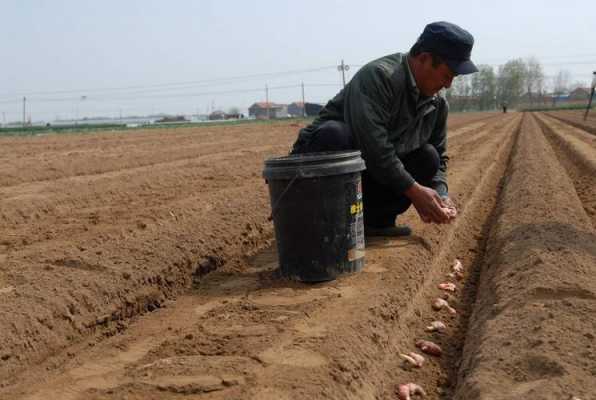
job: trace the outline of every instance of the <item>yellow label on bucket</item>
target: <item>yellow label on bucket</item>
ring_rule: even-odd
[[[360,201],[351,205],[350,210],[350,212],[352,215],[362,213],[363,211],[363,202]]]

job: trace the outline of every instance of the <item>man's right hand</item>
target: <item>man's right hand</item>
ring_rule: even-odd
[[[414,184],[407,189],[404,193],[411,201],[423,222],[428,223],[437,223],[441,224],[450,222],[449,215],[444,210],[442,206],[442,202],[440,197],[436,191],[430,188],[421,185],[415,182]]]

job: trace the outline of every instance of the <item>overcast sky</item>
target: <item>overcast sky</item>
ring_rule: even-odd
[[[101,0],[1,0],[0,40],[3,59],[0,77],[0,111],[5,121],[22,120],[23,96],[27,96],[27,113],[35,121],[101,115],[112,116],[163,112],[176,113],[204,113],[215,109],[246,108],[256,101],[265,101],[267,85],[271,102],[301,101],[301,83],[304,81],[306,101],[325,102],[341,88],[341,76],[336,66],[343,58],[349,66],[348,79],[363,64],[380,56],[409,49],[427,23],[439,20],[454,22],[471,32],[476,39],[471,58],[478,64],[500,65],[513,58],[535,56],[543,65],[546,75],[552,76],[562,69],[569,71],[572,81],[589,82],[596,67],[596,0],[493,1],[303,0],[291,1],[255,0],[251,1],[209,0]]]

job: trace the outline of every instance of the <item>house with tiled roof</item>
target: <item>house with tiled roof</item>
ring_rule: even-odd
[[[304,110],[304,103],[302,102],[293,102],[288,105],[288,114],[292,116],[293,117],[301,117],[305,115]]]
[[[569,100],[588,100],[590,96],[591,90],[591,88],[587,87],[577,87],[569,93]]]
[[[284,118],[288,116],[288,106],[284,104],[279,104],[271,102],[257,102],[249,107],[249,116],[258,119],[265,119]]]

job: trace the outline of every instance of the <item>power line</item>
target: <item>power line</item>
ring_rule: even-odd
[[[549,55],[543,56],[533,55],[513,57],[507,59],[507,60],[518,59],[522,59],[526,60],[531,58],[540,60],[545,59],[566,59],[581,58],[585,58],[596,57],[596,54],[592,53],[593,54],[587,54],[565,55]],[[489,58],[485,60],[494,62],[503,60],[503,58]]]
[[[247,93],[260,92],[262,88],[251,88],[244,89],[221,91],[197,92],[193,93],[183,92],[163,95],[141,96],[131,96],[127,95],[121,96],[103,96],[93,97],[85,96],[85,101],[96,101],[100,102],[107,101],[130,100],[156,99],[175,98],[181,98],[207,96],[220,95],[240,94]],[[39,98],[29,97],[29,102],[34,101],[37,103],[76,102],[82,98],[78,96],[76,97],[55,97],[51,98],[43,97]],[[302,84],[287,84],[289,85],[271,86],[268,88],[271,90],[279,90],[296,88],[300,88]],[[315,83],[306,85],[310,87],[339,87],[338,83]],[[16,99],[10,100],[0,100],[0,104],[9,104],[14,103]]]
[[[551,63],[542,63],[542,65],[586,65],[596,65],[596,60],[592,60],[592,61],[571,62],[567,62]]]
[[[244,75],[222,78],[218,78],[202,80],[186,81],[144,85],[135,85],[105,88],[86,88],[67,90],[61,90],[30,92],[18,92],[10,94],[0,94],[0,98],[13,97],[48,95],[59,94],[75,94],[83,92],[88,93],[118,91],[128,91],[136,89],[140,89],[139,93],[146,91],[170,90],[197,87],[210,86],[231,83],[237,83],[238,80],[248,80],[304,73],[310,73],[336,69],[338,67],[333,65],[312,68],[291,70]],[[546,56],[530,56],[538,59],[553,58],[575,58],[596,57],[596,54],[579,54],[566,56],[562,55]],[[596,64],[596,60],[592,61],[586,61],[541,63],[544,65],[583,65]],[[505,63],[492,62],[484,63],[478,61],[478,64],[498,66]],[[361,67],[365,64],[350,64],[350,67]],[[523,59],[531,57],[517,57]]]
[[[0,95],[1,97],[28,96],[60,94],[92,93],[96,92],[125,91],[135,89],[156,89],[160,88],[181,89],[179,86],[193,87],[204,86],[210,86],[219,84],[234,83],[239,80],[249,80],[304,73],[309,73],[318,72],[326,70],[335,69],[337,66],[325,66],[315,68],[295,70],[291,70],[276,72],[254,74],[223,78],[219,78],[207,80],[191,81],[177,82],[148,85],[138,85],[107,88],[89,88],[69,90],[44,91],[36,92],[21,92],[17,93]]]
[[[0,105],[17,105],[26,96],[28,106],[46,103],[69,104],[66,106],[46,107],[53,108],[75,107],[84,94],[87,103],[94,103],[93,108],[107,102],[118,103],[144,102],[165,100],[160,105],[189,102],[194,100],[184,100],[207,96],[223,96],[259,93],[263,93],[263,86],[253,87],[259,84],[253,81],[261,79],[273,80],[277,83],[285,77],[301,74],[321,72],[326,71],[324,76],[331,77],[331,71],[339,70],[343,75],[347,69],[347,65],[342,61],[339,69],[337,65],[330,66],[252,74],[222,78],[143,85],[133,85],[117,87],[45,91],[40,91],[15,94],[12,98],[0,97]],[[539,60],[545,58],[551,58],[553,62],[541,63],[550,72],[554,70],[551,66],[596,65],[596,61],[589,60],[595,54],[569,56],[533,57]],[[276,86],[268,86],[267,91],[296,89],[296,94],[306,88],[332,88],[340,89],[348,77],[343,76],[342,82],[334,83],[316,82],[310,83],[280,83]],[[236,85],[228,90],[201,90],[201,88],[213,88],[224,85]],[[575,73],[568,73],[569,78],[575,80],[586,78],[583,74]],[[364,64],[350,64],[351,68],[360,69]],[[315,96],[325,96],[326,91],[320,90]],[[544,75],[545,79],[550,79],[555,75]],[[504,64],[483,64],[492,67]],[[556,61],[566,57],[568,61]],[[238,86],[254,86],[246,88],[238,88]],[[237,101],[245,101],[238,97]],[[527,60],[529,56],[521,59]],[[252,81],[253,85],[247,85]]]
[[[132,95],[156,93],[178,90],[187,90],[199,87],[205,87],[224,84],[236,83],[240,80],[246,80],[266,78],[302,73],[308,73],[317,72],[339,68],[341,72],[345,72],[343,65],[338,66],[326,66],[314,68],[255,74],[196,81],[177,82],[149,85],[140,85],[106,88],[97,88],[55,91],[43,91],[26,93],[26,97],[37,102],[73,102],[81,96],[71,97],[63,97],[37,98],[33,96],[40,96],[62,94],[98,93],[121,92],[128,96],[104,96],[92,97],[95,101],[118,100],[139,100],[143,98],[164,98],[187,97],[196,97],[206,95],[219,95],[248,93],[262,89],[253,89],[222,91],[212,91],[200,93],[173,93],[165,95],[143,96],[131,97]],[[592,61],[562,62],[544,63],[541,65],[585,65],[596,64],[596,60]],[[7,98],[0,98],[0,104],[10,104],[21,98],[19,93],[19,97]],[[297,87],[299,85],[290,85],[286,86],[272,87],[270,89],[277,89]],[[334,84],[328,84],[318,85],[312,84],[308,86],[337,86]],[[362,64],[351,64],[352,67],[362,67]],[[482,64],[492,66],[497,66],[502,64]],[[577,78],[581,74],[571,74]],[[553,59],[565,56],[552,56]],[[587,55],[577,55],[583,57]],[[343,81],[345,86],[345,76]]]

